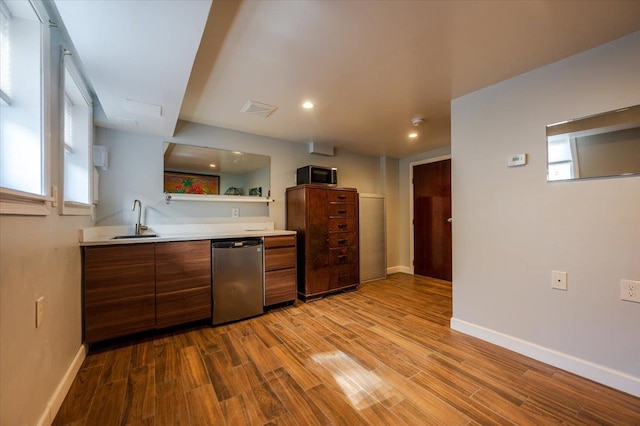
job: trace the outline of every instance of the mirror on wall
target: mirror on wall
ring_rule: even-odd
[[[164,192],[168,194],[213,195],[227,196],[268,197],[270,189],[270,157],[266,156],[206,147],[164,142],[164,180],[163,184]]]
[[[553,181],[618,176],[630,176],[640,174],[640,104],[631,107],[548,125],[546,129],[547,141],[547,181]]]

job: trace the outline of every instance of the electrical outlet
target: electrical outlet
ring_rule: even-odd
[[[43,320],[44,308],[44,297],[42,296],[36,300],[36,315],[35,322],[36,328],[39,328],[42,324]]]
[[[635,302],[640,304],[640,281],[624,280],[623,278],[620,282],[621,299],[627,301]]]
[[[567,289],[567,272],[561,271],[552,271],[552,288],[566,291]]]
[[[238,218],[239,216],[239,208],[232,208],[232,217],[234,218]]]

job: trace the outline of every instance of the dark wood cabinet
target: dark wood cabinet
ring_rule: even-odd
[[[88,343],[95,342],[151,329],[155,327],[155,244],[132,244],[89,247],[84,247],[84,340]]]
[[[211,317],[211,260],[209,240],[195,241],[129,244],[84,247],[83,297],[84,301],[84,342],[91,343],[131,334],[185,323]]]
[[[197,241],[170,242],[156,243],[155,265],[156,275],[156,288],[155,292],[156,310],[156,328],[161,328],[212,317],[211,280],[211,246],[209,240]]]
[[[349,188],[332,188],[320,185],[307,184],[289,188],[286,192],[287,219],[287,229],[297,231],[298,291],[298,295],[305,300],[318,298],[331,292],[356,288],[359,282],[358,211],[357,190]]]
[[[287,235],[285,236],[272,236],[264,238],[265,272],[265,306],[296,301],[296,239],[295,235]]]

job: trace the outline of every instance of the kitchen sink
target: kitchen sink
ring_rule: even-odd
[[[140,235],[125,235],[112,237],[111,240],[126,239],[130,239],[149,238],[158,237],[158,235],[156,234],[144,234]]]

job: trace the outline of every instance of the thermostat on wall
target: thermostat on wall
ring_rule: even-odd
[[[527,161],[527,153],[523,154],[513,155],[508,158],[508,167],[512,167],[517,166],[526,165]]]

